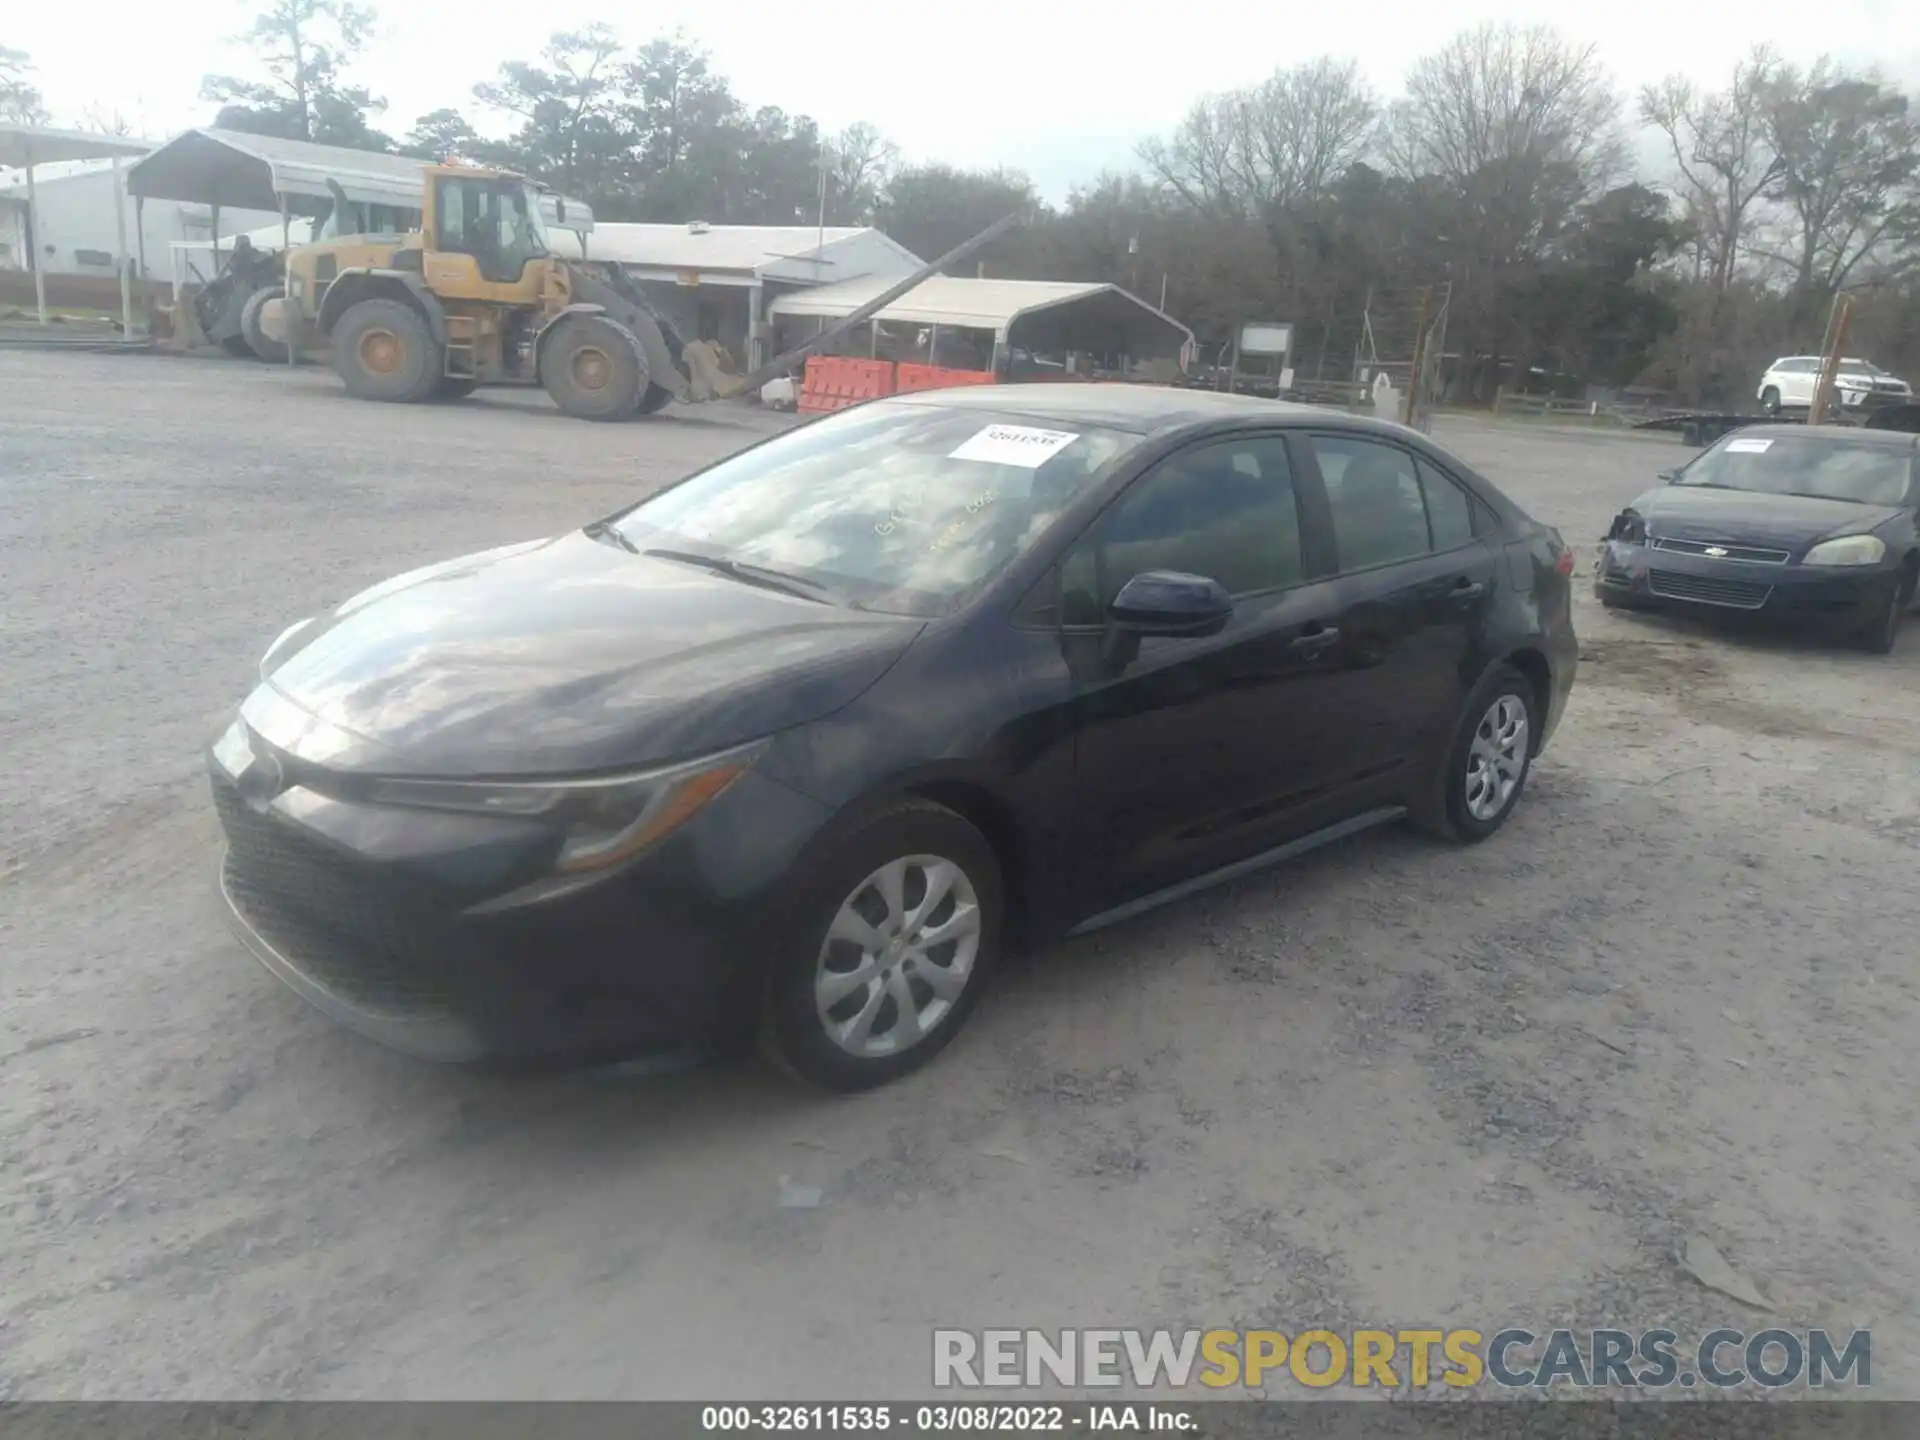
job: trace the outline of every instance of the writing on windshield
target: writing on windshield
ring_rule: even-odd
[[[1725,488],[1760,493],[1807,496],[1870,504],[1897,505],[1906,502],[1915,485],[1915,462],[1911,448],[1810,437],[1735,435],[1701,457],[1680,476],[1681,485]]]
[[[866,608],[925,616],[941,615],[1029,547],[1109,463],[1141,440],[1139,435],[1096,427],[1048,428],[1013,415],[889,400],[807,425],[718,464],[628,511],[614,523],[640,549],[670,545],[806,577]]]

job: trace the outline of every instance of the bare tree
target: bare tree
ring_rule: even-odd
[[[1193,208],[1208,213],[1259,216],[1318,197],[1367,152],[1380,107],[1354,62],[1324,57],[1276,72],[1258,85],[1200,99],[1169,140],[1149,142],[1140,153],[1155,175]]]
[[[1763,44],[1738,65],[1725,91],[1704,93],[1682,76],[1671,76],[1659,85],[1644,87],[1639,97],[1638,116],[1664,135],[1674,163],[1684,217],[1704,261],[1705,279],[1717,292],[1728,289],[1758,221],[1758,208],[1781,174],[1782,159],[1774,144],[1768,109],[1782,67],[1774,52]]]
[[[872,219],[892,175],[899,170],[901,159],[899,148],[872,124],[863,121],[850,124],[826,142],[823,156],[829,188],[829,218],[844,222],[866,223]]]
[[[1781,203],[1785,245],[1780,253],[1803,303],[1823,299],[1845,286],[1863,262],[1905,241],[1920,224],[1920,134],[1907,97],[1875,75],[1849,75],[1823,56],[1804,72],[1782,67],[1769,87],[1762,112],[1767,136],[1778,159],[1772,193]]]
[[[41,92],[31,79],[35,68],[26,52],[0,45],[0,122],[34,125],[46,124],[48,117]]]
[[[1619,101],[1592,45],[1576,46],[1547,26],[1517,26],[1509,22],[1485,25],[1461,34],[1436,53],[1416,61],[1406,81],[1404,98],[1393,107],[1387,134],[1387,157],[1405,177],[1434,177],[1458,187],[1469,203],[1502,231],[1548,229],[1574,205],[1591,198],[1619,175],[1625,157],[1619,129]],[[1519,244],[1524,234],[1503,234],[1502,238]]]

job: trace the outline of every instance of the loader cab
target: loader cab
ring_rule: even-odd
[[[553,254],[541,211],[537,189],[517,176],[478,171],[438,170],[430,172],[429,207],[425,220],[426,248],[431,255],[429,279],[436,291],[476,280],[491,293],[493,287],[521,285],[531,264]],[[468,257],[466,264],[453,257]]]

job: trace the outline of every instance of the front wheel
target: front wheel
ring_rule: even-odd
[[[275,286],[257,291],[249,297],[241,313],[241,327],[243,336],[252,354],[264,362],[285,366],[289,360],[288,345],[283,341],[273,340],[265,334],[262,311],[269,300],[284,299],[284,290]]]
[[[1432,833],[1455,842],[1474,843],[1492,836],[1509,817],[1524,789],[1540,724],[1532,682],[1510,666],[1502,666],[1476,688],[1464,709],[1461,724],[1428,803],[1416,812],[1416,819]]]
[[[572,417],[596,421],[617,421],[634,415],[647,391],[648,376],[636,338],[625,327],[603,315],[573,315],[559,321],[555,333],[540,346],[540,381],[558,407]]]
[[[1913,601],[1916,573],[1910,568],[1892,589],[1885,601],[1860,633],[1860,643],[1870,654],[1889,655],[1895,649],[1905,613]]]
[[[815,868],[772,962],[761,1029],[761,1051],[790,1073],[827,1089],[856,1092],[885,1083],[926,1064],[950,1042],[976,1004],[998,954],[1003,917],[1002,880],[995,853],[979,831],[952,810],[914,799],[880,812],[837,840]]]

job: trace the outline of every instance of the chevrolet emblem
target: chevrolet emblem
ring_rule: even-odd
[[[1714,558],[1725,558],[1729,553],[1726,548],[1718,546],[1706,546],[1703,550],[1703,555]]]

